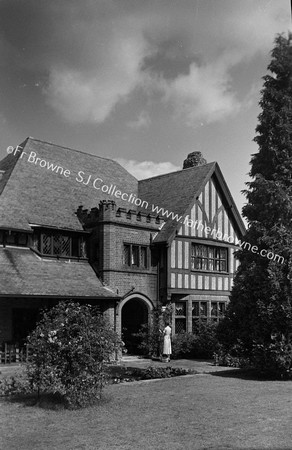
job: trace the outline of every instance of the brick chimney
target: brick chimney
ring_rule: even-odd
[[[187,158],[184,160],[183,165],[183,169],[186,169],[191,167],[200,166],[207,164],[207,162],[203,157],[201,152],[199,151],[195,151],[193,152],[188,154]]]

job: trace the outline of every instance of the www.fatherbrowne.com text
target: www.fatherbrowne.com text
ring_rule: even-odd
[[[187,216],[180,215],[153,204],[151,206],[151,212],[165,219],[169,219],[174,220],[181,224],[195,229],[203,233],[207,237],[224,241],[234,245],[239,248],[250,251],[261,256],[282,264],[285,262],[283,257],[265,249],[259,250],[258,246],[252,245],[248,242],[243,241],[223,233],[218,229],[213,228],[206,226],[200,221],[196,220],[194,221]],[[148,210],[150,205],[146,200],[142,200],[132,193],[123,192],[117,188],[117,186],[112,184],[108,185],[103,183],[102,179],[91,174],[85,175],[85,171],[79,171],[75,179],[76,182],[81,183],[86,186],[90,186],[97,190],[101,190],[102,192],[120,199],[141,208]],[[7,153],[17,155],[19,152],[21,160],[25,154],[27,157],[27,162],[48,170],[68,178],[72,175],[71,170],[43,159],[38,156],[36,152],[32,151],[28,154],[24,152],[21,146],[14,147],[10,145],[7,149]]]

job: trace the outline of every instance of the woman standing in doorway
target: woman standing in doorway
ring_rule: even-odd
[[[164,336],[163,349],[163,355],[166,355],[168,363],[170,360],[170,356],[172,352],[171,345],[171,328],[168,322],[167,322],[163,332]]]

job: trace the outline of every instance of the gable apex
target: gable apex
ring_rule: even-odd
[[[183,235],[201,238],[206,238],[226,241],[227,237],[229,243],[233,243],[245,233],[245,226],[235,204],[218,164],[217,163],[206,179],[204,185],[195,197],[174,231],[169,237],[169,241],[172,241],[176,235]]]
[[[202,166],[191,167],[175,172],[158,176],[139,182],[139,195],[145,195],[150,204],[158,205],[169,213],[171,213],[165,225],[161,231],[156,237],[154,242],[164,242],[169,243],[175,236],[184,220],[204,190],[205,187],[213,177],[222,198],[223,203],[227,208],[230,216],[238,235],[245,233],[245,226],[217,162],[213,162]],[[173,220],[171,217],[177,217]]]

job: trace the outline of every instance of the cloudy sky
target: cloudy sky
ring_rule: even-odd
[[[0,158],[5,156],[7,145],[17,145],[29,136],[118,160],[139,179],[181,168],[183,160],[189,152],[200,150],[208,162],[217,160],[240,210],[245,200],[240,192],[248,178],[250,155],[258,150],[253,141],[259,112],[258,104],[262,82],[261,77],[266,74],[275,35],[291,29],[290,0],[34,0],[0,0]]]

